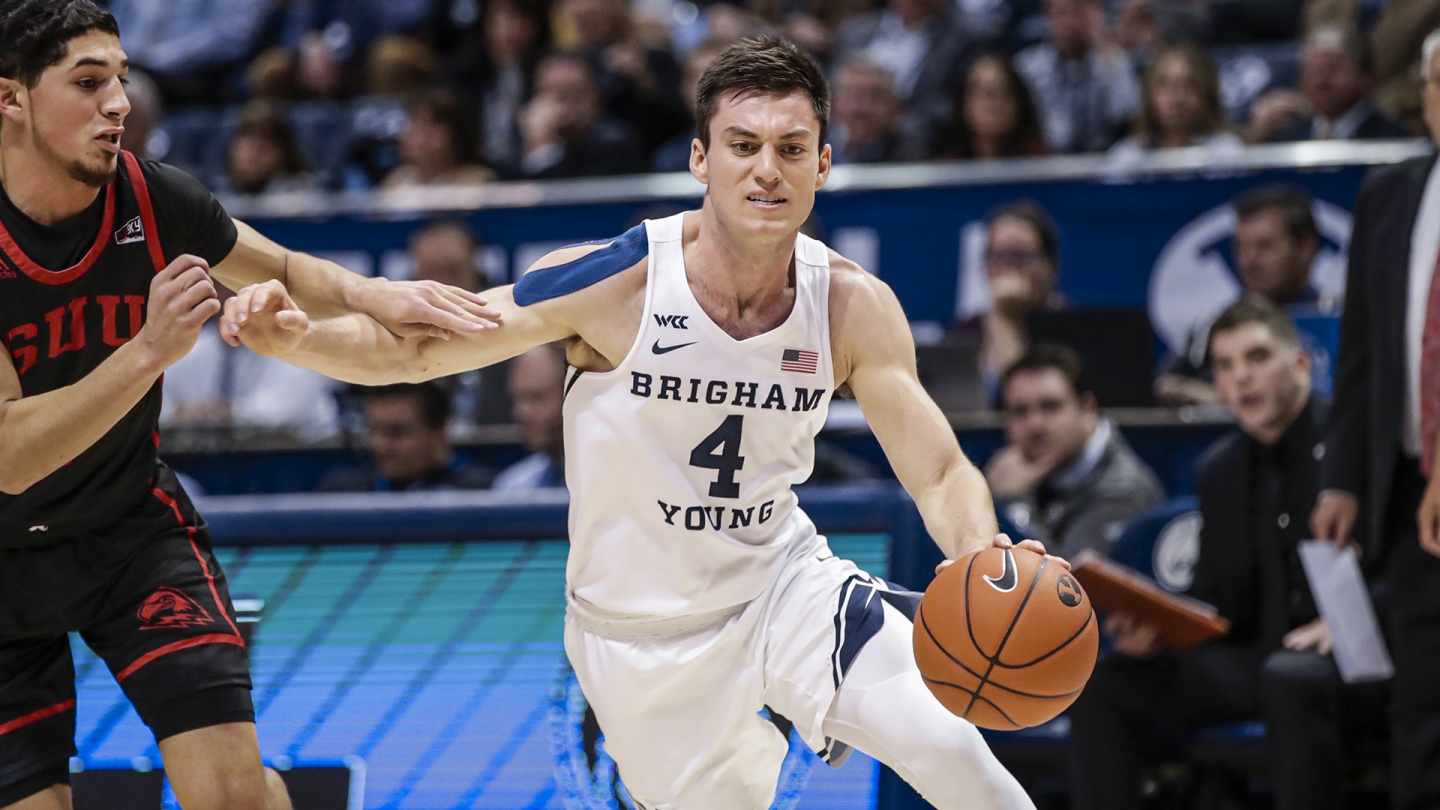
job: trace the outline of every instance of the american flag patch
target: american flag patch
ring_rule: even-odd
[[[809,374],[817,373],[818,353],[814,351],[786,348],[783,352],[780,367],[782,371],[795,372]]]

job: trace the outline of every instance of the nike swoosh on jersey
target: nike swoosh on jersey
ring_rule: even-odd
[[[652,350],[653,354],[660,355],[693,345],[696,342],[685,343],[667,347],[662,347],[658,340],[652,346]]]
[[[1004,549],[1004,567],[1000,578],[994,578],[989,575],[983,575],[983,579],[995,589],[1000,592],[1005,593],[1012,591],[1016,586],[1018,578],[1014,557],[1011,549]]]

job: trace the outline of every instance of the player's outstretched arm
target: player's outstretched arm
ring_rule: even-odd
[[[328,319],[310,319],[277,280],[248,288],[227,302],[221,321],[222,334],[232,334],[253,351],[348,382],[369,385],[422,381],[490,365],[520,354],[537,345],[569,337],[574,332],[556,321],[554,307],[536,306],[521,308],[514,303],[510,286],[490,291],[491,304],[502,316],[499,328],[476,333],[403,337],[393,333],[370,316],[356,313]]]
[[[0,492],[17,495],[54,472],[95,444],[143,398],[165,369],[188,353],[195,343],[203,323],[221,309],[205,260],[183,255],[155,276],[151,283],[146,322],[139,332],[85,377],[74,384],[33,396],[24,396],[19,373],[11,363],[0,363]]]
[[[916,502],[929,532],[950,560],[991,545],[999,532],[993,502],[983,474],[966,458],[946,418],[921,385],[916,372],[914,343],[905,314],[889,286],[832,253],[831,328],[837,363],[837,384],[848,382],[898,478]]]
[[[365,278],[329,261],[284,248],[237,219],[238,240],[228,257],[213,269],[215,277],[235,291],[273,279],[283,283],[299,306],[313,318],[331,318],[355,312],[369,314],[393,333],[406,337],[426,335],[441,331],[459,333],[477,333],[493,325],[499,316],[480,295],[434,282],[391,282],[381,278]],[[227,341],[236,346],[235,335],[221,333]]]

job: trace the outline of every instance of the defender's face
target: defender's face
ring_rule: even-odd
[[[21,112],[37,150],[76,180],[97,187],[108,184],[117,170],[124,119],[131,109],[123,86],[130,64],[117,37],[96,30],[71,40],[66,57],[43,72],[35,87],[20,91],[30,102]]]
[[[820,124],[807,94],[798,92],[783,96],[764,94],[730,95],[720,100],[710,123],[710,148],[704,151],[698,139],[692,144],[691,173],[708,187],[708,201],[722,222],[746,235],[782,237],[798,230],[812,212],[816,192],[825,184],[831,165],[830,147],[820,143]]]

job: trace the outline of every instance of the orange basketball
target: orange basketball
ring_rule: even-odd
[[[1000,731],[1036,726],[1056,717],[1078,697],[1096,662],[1099,634],[1092,604],[1073,576],[1061,566],[1029,550],[990,548],[964,556],[938,575],[927,589],[914,622],[914,648],[918,666],[931,691],[947,709],[979,726]]]

